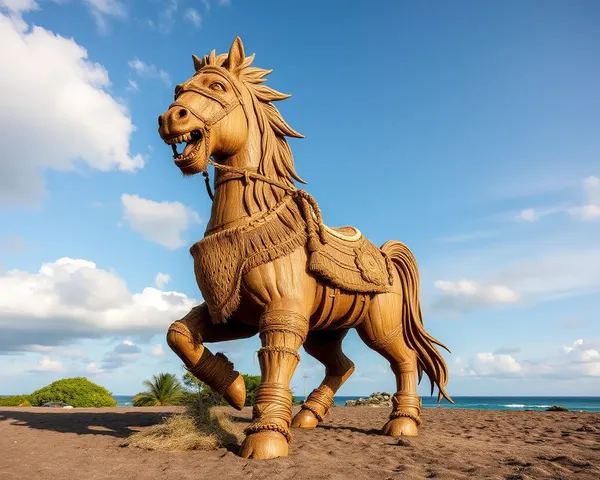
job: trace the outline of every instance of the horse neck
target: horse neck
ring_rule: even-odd
[[[285,195],[285,191],[267,182],[258,179],[250,179],[246,182],[244,178],[237,178],[218,184],[226,173],[215,168],[216,175],[215,180],[216,188],[211,211],[211,216],[207,226],[206,233],[213,233],[228,228],[232,228],[246,224],[253,218],[268,210],[274,205]],[[227,165],[243,170],[256,171],[257,162],[253,162],[251,152],[247,148],[238,154],[228,159]],[[273,179],[281,183],[285,183],[279,179]]]

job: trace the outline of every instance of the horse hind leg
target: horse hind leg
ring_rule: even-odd
[[[244,406],[246,397],[245,383],[242,376],[233,368],[233,364],[221,353],[214,354],[204,346],[205,342],[211,343],[251,337],[257,333],[257,328],[235,322],[229,322],[225,324],[213,324],[205,303],[193,308],[184,318],[172,323],[168,330],[167,337],[168,346],[181,358],[187,368],[194,376],[207,385],[214,391],[223,395],[226,401],[235,408],[240,409]]]
[[[304,344],[305,351],[323,364],[326,369],[326,375],[319,387],[312,391],[303,404],[301,409],[292,420],[291,427],[296,428],[313,428],[326,417],[334,401],[334,396],[337,391],[354,371],[354,363],[342,352],[342,342],[349,330],[342,330],[316,331],[310,332]]]
[[[421,401],[417,391],[418,364],[416,352],[405,343],[401,321],[402,301],[399,296],[391,294],[383,294],[378,302],[373,302],[367,319],[357,330],[362,340],[372,349],[387,359],[396,378],[396,392],[392,398],[393,409],[388,421],[383,428],[383,434],[393,436],[416,436],[421,423]]]

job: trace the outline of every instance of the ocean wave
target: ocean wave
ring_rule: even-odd
[[[550,405],[536,405],[516,404],[505,404],[507,405],[502,405],[503,407],[510,408],[548,408],[552,406]]]

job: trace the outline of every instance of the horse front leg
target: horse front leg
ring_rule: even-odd
[[[262,346],[258,353],[262,377],[262,382],[257,391],[252,423],[245,430],[247,436],[238,455],[246,458],[269,459],[288,455],[288,444],[291,439],[290,428],[292,417],[292,393],[290,389],[290,382],[300,359],[298,351],[306,338],[309,326],[308,318],[298,309],[284,303],[274,308],[267,308],[260,319],[259,328]]]
[[[233,364],[221,353],[214,354],[204,346],[205,341],[209,343],[233,340],[251,337],[257,333],[258,328],[232,321],[222,324],[213,324],[205,303],[193,308],[184,318],[171,324],[167,334],[167,342],[169,346],[181,359],[187,368],[194,376],[207,385],[214,391],[223,395],[226,401],[240,411],[245,404],[246,394],[245,384],[242,376],[233,368]]]

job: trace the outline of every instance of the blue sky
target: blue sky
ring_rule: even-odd
[[[0,67],[0,367],[0,393],[26,393],[64,376],[85,375],[117,394],[132,394],[142,389],[142,381],[161,371],[183,374],[180,361],[163,342],[168,325],[200,301],[187,248],[202,236],[211,207],[201,177],[183,178],[158,135],[156,118],[172,101],[173,87],[193,74],[191,55],[227,51],[236,34],[242,38],[247,53],[256,53],[255,65],[273,70],[267,84],[293,96],[277,105],[288,123],[307,138],[290,140],[298,171],[331,226],[354,225],[378,245],[391,238],[406,242],[419,260],[425,327],[449,347],[450,395],[600,395],[600,110],[599,3],[590,1],[504,2],[282,2],[200,1],[0,0]],[[358,368],[338,394],[351,396],[395,389],[387,363],[350,332],[344,348]],[[240,371],[257,374],[258,337],[209,347],[227,352]],[[324,368],[304,353],[291,386],[303,395],[302,375],[307,374],[309,390],[319,384]],[[429,394],[426,379],[419,393]]]

